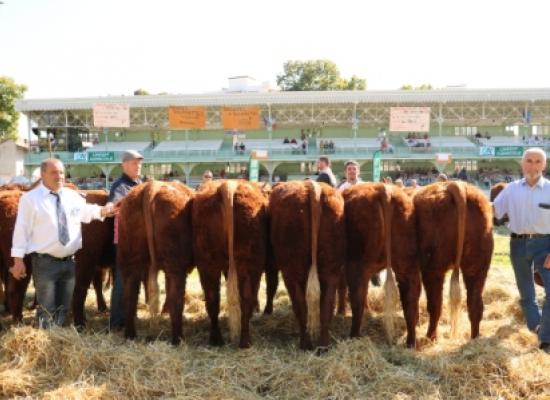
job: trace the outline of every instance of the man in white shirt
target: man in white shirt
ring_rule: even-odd
[[[349,160],[344,164],[345,170],[345,174],[346,180],[338,188],[341,193],[346,189],[358,183],[361,183],[362,181],[360,177],[360,167],[357,162],[353,160]]]
[[[12,244],[11,255],[14,259],[14,266],[9,270],[16,280],[26,277],[26,268],[22,258],[27,254],[31,254],[33,280],[37,301],[37,326],[43,328],[49,328],[53,323],[60,326],[64,324],[70,305],[75,285],[74,264],[74,253],[82,247],[81,222],[88,223],[95,219],[103,219],[114,212],[113,206],[100,207],[96,205],[87,204],[84,198],[75,191],[64,187],[64,167],[60,160],[48,159],[41,163],[41,183],[34,189],[24,194],[20,199]]]
[[[550,353],[550,204],[550,181],[543,177],[543,172],[546,167],[546,153],[541,148],[530,148],[525,151],[521,164],[524,178],[510,183],[496,198],[493,204],[495,217],[500,220],[507,213],[511,232],[510,247],[510,256],[520,296],[521,307],[529,329],[534,332],[538,332],[540,347],[545,353]],[[537,303],[534,282],[533,269],[539,273],[544,283],[545,299],[542,311]]]
[[[316,182],[323,182],[335,188],[337,184],[336,179],[330,167],[330,159],[325,156],[321,156],[318,161],[318,170],[319,174]]]

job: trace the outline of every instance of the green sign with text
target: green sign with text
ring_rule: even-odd
[[[523,147],[521,146],[499,146],[495,147],[495,155],[498,156],[522,156],[523,154]]]
[[[100,151],[96,151],[94,152],[88,152],[88,162],[112,162],[116,159],[115,158],[114,152],[106,151],[98,152]]]

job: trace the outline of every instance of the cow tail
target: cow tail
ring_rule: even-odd
[[[159,288],[157,279],[158,271],[158,267],[156,261],[156,257],[154,231],[154,224],[155,204],[154,199],[159,189],[160,185],[158,182],[153,181],[144,188],[143,208],[148,247],[150,259],[150,264],[147,273],[147,282],[146,286],[147,294],[147,302],[150,313],[153,317],[159,315]]]
[[[449,295],[450,323],[450,336],[454,338],[457,334],[459,313],[461,302],[461,290],[459,277],[463,251],[465,236],[466,203],[467,199],[465,184],[454,181],[449,183],[448,190],[452,196],[456,205],[457,215],[457,241],[456,256],[453,267],[453,271],[451,277]]]
[[[318,183],[311,181],[310,201],[311,217],[311,263],[306,286],[307,324],[307,331],[311,338],[317,338],[320,330],[320,285],[318,273],[317,257],[318,253],[318,243],[321,214],[321,188]]]
[[[394,314],[398,299],[398,291],[395,277],[392,268],[392,228],[392,187],[388,185],[384,185],[382,200],[383,217],[386,257],[386,278],[384,286],[384,314],[383,321],[388,339],[391,342],[394,336],[395,328]]]
[[[240,334],[241,328],[241,310],[237,271],[234,253],[234,196],[237,186],[238,181],[228,180],[220,187],[223,199],[223,205],[224,225],[226,229],[228,250],[228,269],[226,291],[226,296],[229,328],[231,340],[237,340]]]

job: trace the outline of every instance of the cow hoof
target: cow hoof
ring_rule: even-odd
[[[329,352],[329,346],[319,346],[315,349],[315,353],[317,356],[321,356]]]
[[[180,345],[182,340],[180,337],[176,337],[178,338],[172,338],[171,342],[172,346],[176,347]]]
[[[241,340],[239,344],[239,348],[243,349],[247,349],[251,347],[252,344],[250,340],[241,341],[243,340]]]
[[[82,333],[85,329],[85,328],[84,324],[75,324],[74,326],[75,330],[79,333]]]
[[[224,345],[225,344],[221,335],[222,334],[214,334],[210,336],[209,343],[212,347],[213,346],[219,347]]]
[[[309,339],[307,340],[301,340],[300,343],[300,348],[305,351],[311,351],[313,350],[313,346],[310,340]]]
[[[272,315],[273,313],[273,307],[271,306],[266,306],[263,312],[264,315]]]

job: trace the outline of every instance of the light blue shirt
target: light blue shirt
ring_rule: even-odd
[[[546,209],[539,207],[540,203],[550,204],[550,181],[544,178],[540,178],[538,182],[532,187],[527,184],[525,177],[509,184],[497,197],[493,202],[495,213],[495,217],[500,220],[506,213],[509,218],[508,226],[511,232],[519,234],[550,234],[550,209]]]

